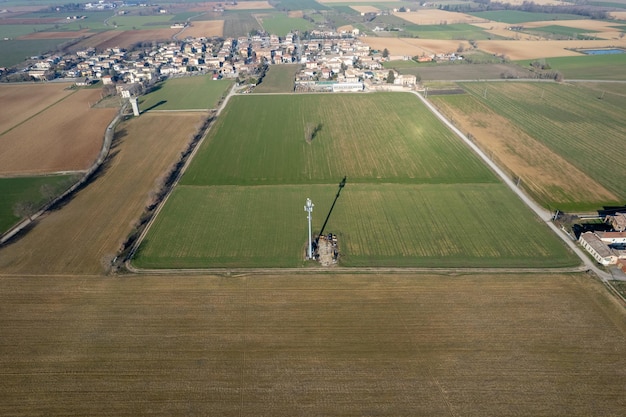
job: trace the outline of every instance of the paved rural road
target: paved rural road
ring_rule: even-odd
[[[484,152],[435,108],[428,100],[415,91],[414,93],[431,111],[436,116],[460,138],[492,169],[513,192],[534,212],[563,240],[582,261],[585,269],[592,271],[603,281],[614,279],[610,274],[598,268],[595,264],[578,246],[569,236],[561,232],[551,220],[552,216],[550,213],[527,196]]]

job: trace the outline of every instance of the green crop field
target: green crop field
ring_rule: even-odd
[[[487,33],[482,29],[473,25],[465,24],[428,25],[420,25],[408,24],[400,27],[404,30],[403,31],[397,32],[398,36],[406,36],[407,33],[420,38],[430,39],[457,40],[466,40],[470,39],[475,40],[499,39],[500,37]]]
[[[33,203],[37,207],[45,203],[46,197],[42,194],[55,193],[59,193],[69,186],[70,176],[65,175],[61,176],[30,177],[8,178],[0,178],[0,210],[0,235],[6,231],[21,219],[14,214],[14,206],[18,203],[28,202]],[[48,187],[46,192],[42,193],[42,187]]]
[[[597,86],[593,89],[582,86],[572,86],[556,84],[518,83],[463,83],[463,88],[481,100],[493,110],[510,120],[535,139],[543,143],[622,199],[626,199],[626,170],[622,169],[626,156],[626,120],[623,115],[626,104],[626,96],[610,94],[604,99]],[[482,98],[486,87],[490,90],[487,99]]]
[[[250,12],[242,11],[227,11],[223,13],[224,25],[224,37],[231,37],[236,38],[242,36],[247,36],[252,30],[262,30],[262,28],[257,20],[252,16]]]
[[[240,267],[301,267],[306,239],[305,217],[302,207],[307,196],[315,202],[314,229],[318,231],[332,202],[339,180],[347,174],[348,183],[325,230],[338,234],[341,242],[342,264],[346,266],[403,266],[552,267],[577,264],[576,260],[562,245],[484,166],[461,142],[439,123],[413,94],[381,93],[364,95],[311,95],[235,96],[216,123],[141,245],[134,262],[141,268]],[[308,142],[304,132],[308,123],[317,124],[318,133]]]
[[[414,95],[407,93],[383,93],[363,95],[319,95],[237,96],[232,98],[227,108],[223,112],[181,181],[188,185],[246,185],[334,183],[346,174],[352,182],[449,183],[496,182],[492,173],[423,106]],[[308,125],[319,129],[311,143],[306,141],[305,132]]]
[[[502,11],[467,12],[469,14],[481,18],[512,24],[518,24],[526,22],[538,21],[579,20],[586,18],[583,16],[571,14],[551,13],[538,13],[510,10]]]
[[[29,57],[39,55],[51,51],[55,51],[57,47],[67,41],[68,39],[36,39],[31,40],[14,40],[0,41],[0,66],[4,66],[9,67],[18,64]]]
[[[626,53],[621,54],[597,55],[585,55],[569,57],[559,57],[546,59],[545,61],[553,69],[560,71],[566,79],[612,80],[626,80],[626,73],[624,69],[626,66]],[[519,64],[527,67],[533,60],[526,60],[524,61],[518,61]]]
[[[534,217],[503,184],[410,185],[406,184],[347,184],[325,230],[337,234],[341,243],[342,264],[346,266],[549,267],[576,265],[577,260],[570,255],[558,239]],[[307,237],[306,216],[302,207],[308,196],[315,202],[313,229],[319,231],[334,197],[336,185],[307,185],[178,187],[159,216],[139,251],[135,265],[141,267],[174,268],[194,268],[218,266],[261,267],[301,267]]]
[[[589,34],[593,33],[597,33],[597,31],[586,29],[575,28],[566,26],[556,25],[548,25],[530,29],[526,29],[523,31],[530,33],[547,34],[564,36],[571,37],[576,39],[585,35],[589,38]]]
[[[284,93],[293,92],[296,72],[303,66],[299,64],[283,64],[281,65],[272,65],[266,75],[263,79],[261,84],[257,85],[254,90],[255,93]]]
[[[282,14],[274,14],[270,17],[263,17],[262,20],[263,27],[268,33],[275,34],[279,36],[285,36],[290,32],[298,31],[303,32],[315,28],[314,24],[302,18],[292,18]]]
[[[116,27],[117,30],[145,29],[169,28],[172,23],[172,15],[157,15],[155,16],[115,16],[109,20],[109,24]]]
[[[156,85],[156,89],[139,100],[140,108],[141,111],[159,110],[185,110],[208,109],[216,107],[217,104],[221,97],[225,95],[228,89],[233,83],[231,80],[212,80],[210,75],[203,76],[194,76],[169,79],[161,83]]]

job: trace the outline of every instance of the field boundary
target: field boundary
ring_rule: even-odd
[[[379,274],[383,273],[398,274],[425,274],[458,275],[482,273],[487,274],[517,274],[522,273],[535,274],[539,273],[546,274],[579,273],[591,272],[584,264],[574,267],[542,268],[449,268],[393,267],[340,267],[336,266],[328,267],[275,268],[207,268],[173,269],[142,269],[133,267],[130,263],[127,263],[128,271],[143,275],[167,275],[176,274],[193,276],[200,275],[234,276],[255,275],[273,275],[308,274],[316,275],[323,274]]]
[[[50,209],[70,196],[80,188],[87,184],[106,159],[109,153],[112,142],[114,136],[115,128],[122,118],[127,107],[125,103],[120,109],[105,131],[103,144],[98,157],[93,164],[88,170],[78,172],[84,172],[83,177],[62,194],[47,204],[37,212],[30,217],[21,221],[6,232],[0,236],[0,246],[4,244],[20,232],[32,224],[42,215]]]

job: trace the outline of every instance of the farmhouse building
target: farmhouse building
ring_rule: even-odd
[[[618,259],[617,255],[593,232],[583,232],[579,238],[579,242],[583,248],[585,248],[592,256],[596,261],[605,266],[617,263]]]
[[[611,224],[614,230],[618,232],[622,232],[626,231],[626,213],[622,212],[618,212],[613,215],[606,216],[605,222]]]

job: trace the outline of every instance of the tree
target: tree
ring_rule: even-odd
[[[385,48],[382,53],[382,57],[384,58],[388,58],[389,56],[389,50],[386,48]]]
[[[28,201],[21,201],[16,203],[13,207],[13,214],[21,219],[26,217],[30,220],[32,220],[32,215],[37,212],[37,207],[34,202],[26,200]]]
[[[387,83],[392,84],[394,83],[395,79],[395,75],[394,70],[389,70],[389,72],[387,78]]]

